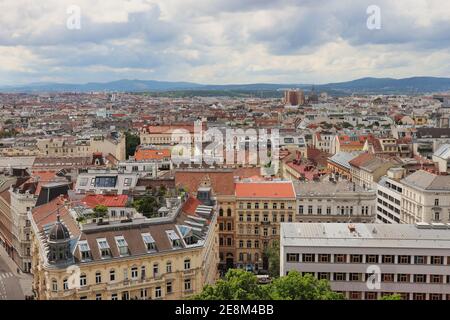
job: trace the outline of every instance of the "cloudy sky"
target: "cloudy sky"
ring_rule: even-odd
[[[262,82],[319,83],[343,81],[368,76],[396,78],[423,75],[450,77],[450,1],[442,0],[196,0],[0,0],[0,85],[22,84],[36,82],[54,82],[83,83],[93,81],[103,82],[121,79],[149,79],[217,84]],[[372,30],[367,27],[367,7],[377,5],[381,11],[381,28]],[[80,7],[80,29],[69,29],[66,21],[73,22],[73,15],[67,11],[73,5]]]

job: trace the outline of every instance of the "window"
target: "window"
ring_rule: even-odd
[[[231,214],[232,212],[230,208],[228,208],[227,211],[227,216],[230,217],[231,217]]]
[[[367,255],[366,258],[366,263],[378,263],[378,255]]]
[[[292,222],[293,221],[293,217],[292,214],[289,214],[288,217],[288,222]]]
[[[320,215],[322,214],[322,208],[323,207],[319,206],[317,208],[317,214]]]
[[[318,279],[320,280],[324,279],[326,280],[330,280],[330,273],[324,272],[319,272],[318,275]]]
[[[344,273],[334,273],[334,281],[345,281],[346,279],[346,274]]]
[[[142,240],[143,240],[148,252],[151,252],[156,250],[156,246],[155,241],[151,235],[150,233],[143,233],[142,236]]]
[[[277,217],[275,213],[273,213],[272,216],[272,220],[273,222],[277,222]]]
[[[401,264],[410,264],[411,258],[410,260],[410,256],[402,255],[398,257],[398,263]]]
[[[272,229],[272,235],[276,235],[277,233],[277,229],[278,228],[274,227]]]
[[[430,293],[430,297],[429,300],[442,300],[442,294],[440,294]]]
[[[153,266],[153,276],[156,277],[158,276],[159,271],[159,267],[158,263],[154,263]]]
[[[268,214],[264,214],[263,219],[264,222],[268,222]]]
[[[112,269],[110,271],[110,281],[115,281],[115,271],[116,270]]]
[[[273,207],[272,205],[273,208],[271,209],[277,209],[277,203],[273,203]]]
[[[362,292],[360,292],[354,291],[356,292],[351,291],[349,294],[351,300],[361,300],[362,296]]]
[[[398,274],[397,277],[397,282],[401,282],[405,283],[406,281],[406,283],[410,282],[410,275],[408,274]]]
[[[189,270],[191,268],[191,264],[190,259],[185,259],[184,262],[184,268],[185,270]]]
[[[161,298],[162,294],[162,292],[161,287],[156,287],[155,290],[155,298]]]
[[[312,214],[313,212],[313,206],[309,205],[311,206],[308,206],[308,214]]]
[[[91,259],[91,255],[89,246],[86,240],[84,240],[78,242],[78,246],[80,253],[82,262],[83,261],[89,260]]]
[[[57,281],[56,279],[52,279],[52,291],[54,292],[58,291],[58,286]]]
[[[324,263],[329,263],[330,261],[330,254],[319,254],[319,262]]]
[[[131,178],[125,178],[124,181],[124,186],[128,186],[127,187],[131,186],[132,180]],[[133,168],[133,172],[134,171],[137,171],[137,167],[136,166],[136,170],[134,170],[134,166]]]
[[[221,207],[219,210],[219,216],[223,216],[223,210]]]
[[[101,257],[103,258],[107,258],[111,256],[111,253],[109,245],[105,237],[100,239],[97,239],[97,243],[100,251],[101,253]]]
[[[95,275],[96,283],[97,284],[101,283],[102,281],[101,276],[101,272],[99,271],[97,271]]]
[[[287,253],[287,262],[299,262],[299,254],[291,253]]]
[[[393,264],[394,262],[394,255],[382,255],[382,263],[389,264]]]
[[[239,242],[239,248],[243,248],[244,246],[244,242],[245,241],[241,240]]]
[[[256,226],[254,228],[254,234],[257,235],[259,234],[259,228],[260,227]]]
[[[414,282],[417,283],[426,283],[426,275],[424,274],[415,274],[414,277]]]
[[[326,213],[327,215],[331,215],[331,207],[328,206],[326,209]]]
[[[68,281],[68,280],[66,277],[63,281],[63,290],[65,291],[69,290]]]
[[[285,216],[286,215],[282,214],[280,216],[280,222],[285,222]]]
[[[123,256],[128,255],[129,253],[128,249],[128,245],[126,241],[123,236],[116,236],[115,238],[116,242],[119,252],[120,255]]]
[[[424,293],[413,293],[413,300],[425,300],[426,298],[426,294]]]
[[[142,265],[141,268],[141,278],[143,281],[146,277],[146,269],[145,265]]]
[[[315,262],[315,255],[313,254],[303,254],[303,262]]]
[[[82,287],[87,285],[87,281],[86,274],[81,274],[80,277],[80,286]]]
[[[434,201],[434,205],[437,206],[439,206],[439,199],[435,199]]]
[[[242,222],[244,221],[243,214],[239,214],[239,221]]]
[[[430,275],[430,283],[443,283],[443,276],[441,275]]]
[[[414,264],[426,264],[426,256],[414,256]]]
[[[358,255],[352,254],[354,255],[350,255],[350,263],[362,263],[362,255]]]
[[[250,209],[251,209],[251,203],[247,203],[247,207],[245,208]]]
[[[255,248],[259,248],[259,240],[255,240],[255,244],[254,242],[255,245]]]
[[[184,282],[184,290],[186,291],[190,291],[191,289],[191,280],[189,279],[185,279]]]
[[[350,281],[359,282],[357,281],[362,281],[362,275],[359,273],[351,273],[349,274],[350,280]]]
[[[96,294],[96,299],[97,301],[102,300],[102,294]]]
[[[431,256],[431,264],[436,265],[443,265],[444,261],[444,257],[442,256]]]
[[[167,262],[166,265],[166,271],[167,273],[171,273],[172,271],[172,264],[171,262]]]
[[[264,203],[263,206],[264,209],[268,209],[268,203]]]
[[[303,214],[304,212],[304,207],[305,206],[301,205],[299,207],[299,214]]]
[[[366,292],[365,295],[365,299],[368,300],[377,300],[377,294],[378,296],[377,292]]]
[[[344,254],[336,254],[335,253],[334,258],[335,263],[346,263],[346,255]]]
[[[147,297],[147,289],[141,289],[140,293],[141,299],[146,299]]]
[[[131,278],[133,279],[137,279],[138,277],[138,268],[136,267],[132,267],[131,270]]]
[[[390,273],[383,273],[381,276],[381,281],[384,282],[394,282],[394,274]]]
[[[166,285],[166,292],[167,294],[171,294],[172,292],[172,282],[167,282]]]
[[[248,240],[247,243],[247,248],[251,248],[252,247],[252,243],[251,240]]]
[[[111,300],[118,300],[118,296],[117,293],[115,293],[111,295]]]

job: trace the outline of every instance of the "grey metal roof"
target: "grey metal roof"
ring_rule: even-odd
[[[349,224],[339,223],[282,223],[280,232],[282,245],[287,246],[330,247],[372,247],[407,248],[445,248],[450,249],[450,225],[431,227],[418,226],[409,224],[362,224],[364,223],[351,224],[355,231],[350,231]]]
[[[415,172],[400,181],[406,185],[407,185],[416,189],[425,190],[431,190],[450,191],[450,176],[436,175],[423,170],[420,170]]]
[[[348,169],[350,169],[350,166],[349,161],[350,161],[360,154],[362,152],[339,152],[330,157],[329,159],[333,162],[338,164]]]

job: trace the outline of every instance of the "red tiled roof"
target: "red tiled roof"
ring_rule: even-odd
[[[376,157],[372,154],[368,153],[362,153],[350,161],[349,162],[350,165],[358,168],[368,161],[369,161],[375,158]]]
[[[202,204],[197,198],[190,196],[183,206],[182,211],[185,213],[190,215],[194,215],[196,210],[198,206]]]
[[[196,192],[201,185],[202,181],[209,180],[214,193],[218,195],[234,195],[234,172],[230,171],[226,172],[215,171],[217,172],[199,171],[177,171],[175,174],[175,185],[178,187],[183,187],[190,193]]]
[[[236,183],[235,190],[235,196],[242,198],[295,198],[295,193],[294,188],[292,182],[240,182]]]
[[[160,160],[168,158],[172,157],[171,156],[171,151],[168,149],[162,149],[158,150],[152,149],[137,149],[135,153],[135,158],[137,161],[146,160]]]
[[[126,195],[102,195],[99,194],[95,195],[86,195],[81,201],[85,203],[86,203],[86,205],[92,208],[96,207],[98,205],[103,205],[107,207],[125,207],[128,200],[128,196]]]

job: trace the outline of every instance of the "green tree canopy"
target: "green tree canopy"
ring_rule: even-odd
[[[311,275],[301,276],[297,271],[292,271],[287,275],[274,280],[271,284],[262,285],[258,284],[257,277],[252,273],[239,269],[229,269],[224,278],[217,281],[215,285],[209,285],[205,286],[202,292],[193,298],[197,300],[340,300],[344,299],[344,295],[331,291],[328,280],[319,280]]]
[[[103,205],[96,205],[93,210],[96,217],[105,217],[107,215],[108,211],[108,207],[107,207]]]
[[[157,213],[159,206],[157,199],[154,196],[150,195],[145,195],[144,197],[137,199],[133,201],[132,206],[140,213],[147,217],[154,217]]]
[[[393,294],[391,295],[386,295],[380,298],[379,300],[402,300],[401,296],[398,294]]]
[[[272,244],[272,246],[268,247],[264,250],[264,255],[268,258],[269,266],[269,275],[274,278],[279,277],[280,263],[280,252],[279,241],[275,240]]]
[[[140,138],[139,136],[127,131],[126,133],[125,131],[126,147],[126,158],[135,154],[136,149],[140,144]]]
[[[344,296],[331,290],[328,280],[319,280],[312,275],[306,275],[302,276],[298,271],[290,271],[288,275],[274,280],[269,287],[269,297],[273,300],[340,300],[344,299]]]
[[[224,279],[219,279],[214,286],[207,285],[200,294],[199,294],[193,298],[197,300],[258,300],[267,298],[265,291],[258,283],[256,276],[253,274],[240,269],[230,269],[226,274]]]

